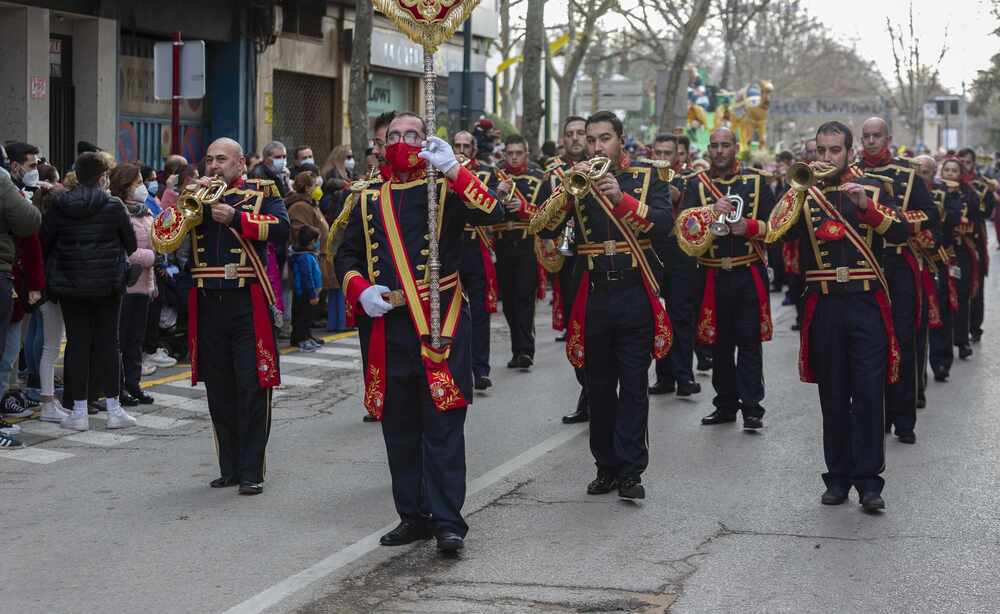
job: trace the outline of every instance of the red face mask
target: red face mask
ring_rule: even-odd
[[[423,149],[418,145],[411,145],[401,141],[387,146],[386,151],[386,158],[395,173],[411,173],[426,167],[426,161],[418,157],[418,153]]]

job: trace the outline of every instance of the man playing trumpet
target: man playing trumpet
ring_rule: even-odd
[[[575,164],[552,194],[532,217],[529,229],[549,238],[557,238],[571,215],[575,219],[577,238],[576,271],[580,281],[568,327],[567,354],[572,366],[585,369],[586,387],[590,400],[590,443],[597,467],[597,477],[588,486],[587,493],[597,495],[617,489],[620,497],[634,499],[646,496],[640,477],[647,466],[648,374],[651,358],[662,358],[669,350],[672,334],[666,312],[659,298],[659,281],[663,266],[652,249],[651,240],[669,232],[672,222],[669,187],[649,165],[633,164],[623,147],[623,125],[612,112],[602,111],[591,116],[586,123],[588,155],[604,157]]]
[[[800,339],[799,369],[801,381],[818,383],[823,419],[823,440],[827,472],[822,475],[827,487],[820,502],[835,506],[847,500],[850,488],[857,488],[864,511],[875,512],[886,507],[882,498],[884,461],[884,395],[886,383],[899,380],[900,349],[895,339],[886,278],[880,264],[886,242],[903,243],[909,231],[891,206],[882,204],[882,182],[864,177],[847,163],[853,140],[850,128],[836,121],[823,124],[817,131],[817,155],[824,165],[811,167],[822,180],[800,176],[795,167],[790,173],[792,188],[780,199],[769,217],[767,241],[798,240],[807,289]]]
[[[716,410],[701,420],[707,425],[735,422],[737,411],[743,411],[743,428],[753,430],[763,427],[764,408],[760,405],[765,393],[762,366],[762,342],[771,339],[772,332],[764,240],[768,229],[766,220],[774,204],[773,194],[760,171],[742,167],[736,158],[740,148],[732,131],[720,127],[711,134],[708,148],[711,164],[708,172],[700,172],[689,180],[685,198],[685,211],[678,217],[677,234],[680,245],[689,254],[697,257],[704,276],[704,291],[696,330],[699,342],[713,347],[714,363],[712,382],[716,392],[713,402]]]

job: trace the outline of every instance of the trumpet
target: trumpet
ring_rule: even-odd
[[[593,183],[600,179],[610,170],[611,162],[610,158],[598,156],[589,160],[590,170],[586,172],[581,172],[572,170],[565,174],[564,184],[567,192],[571,195],[577,198],[581,198],[587,195],[591,191]]]
[[[956,190],[962,186],[960,182],[948,180],[942,178],[941,181],[949,191]]]
[[[718,219],[710,224],[709,229],[712,234],[716,236],[728,236],[731,232],[729,224],[738,222],[743,217],[744,201],[740,195],[727,194],[726,199],[732,202],[734,206],[734,210],[728,214],[721,214]]]
[[[211,206],[220,200],[227,190],[226,181],[214,176],[208,185],[190,184],[183,188],[175,207],[167,207],[154,222],[151,234],[151,242],[156,252],[169,253],[177,250],[190,230],[201,224],[203,220],[204,205]]]
[[[824,165],[826,168],[815,169],[812,165],[801,162],[796,162],[789,169],[787,174],[790,187],[794,190],[800,192],[807,191],[820,181],[830,178],[840,170],[833,166]]]

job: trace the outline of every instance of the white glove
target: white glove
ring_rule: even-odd
[[[459,164],[451,146],[445,141],[435,136],[428,137],[423,146],[423,150],[418,155],[419,157],[426,160],[435,168],[439,170],[442,174],[446,174]]]
[[[362,307],[368,316],[373,318],[380,317],[392,310],[393,306],[382,298],[382,295],[390,292],[390,289],[381,285],[374,285],[364,290],[359,297],[359,301]]]

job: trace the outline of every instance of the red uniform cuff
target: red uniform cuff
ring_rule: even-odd
[[[648,207],[630,195],[623,193],[619,204],[614,208],[613,212],[616,217],[633,226],[637,231],[644,232],[648,231],[654,225],[645,218],[648,212]]]
[[[358,303],[362,292],[372,285],[357,271],[348,271],[343,278],[342,286],[344,290],[346,301],[350,306]]]
[[[879,226],[882,222],[884,218],[883,214],[876,209],[873,201],[869,198],[867,202],[867,207],[864,211],[860,212],[859,220],[873,227]]]
[[[238,231],[243,238],[253,241],[266,241],[268,238],[270,225],[279,222],[278,217],[271,215],[250,213],[245,212],[238,212],[234,219],[233,225]]]
[[[460,195],[464,202],[470,207],[480,209],[488,213],[492,211],[496,205],[496,199],[475,175],[465,167],[459,166],[458,174],[456,178],[449,183],[450,188],[456,193]]]

